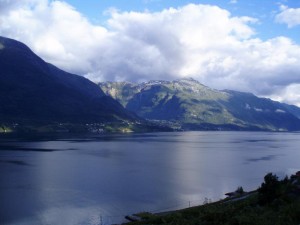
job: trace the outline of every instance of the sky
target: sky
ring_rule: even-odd
[[[196,79],[205,85],[219,90],[228,89],[253,93],[260,96],[300,106],[300,0],[200,0],[196,1],[178,0],[133,0],[129,1],[121,0],[67,0],[63,1],[53,0],[0,0],[0,35],[18,40],[26,44],[37,54],[46,61],[51,63],[62,69],[85,77],[95,82],[106,81],[123,81],[140,82],[150,80],[171,80],[189,77]]]

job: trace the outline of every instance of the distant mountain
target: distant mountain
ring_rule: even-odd
[[[65,123],[74,123],[78,124],[91,123],[132,121],[136,119],[135,115],[125,110],[119,102],[104,94],[102,90],[98,86],[87,79],[76,75],[65,72],[50,64],[44,61],[36,55],[25,45],[17,41],[8,38],[0,37],[0,125],[12,123],[17,124],[32,124]]]
[[[259,98],[252,94],[226,90],[220,91],[209,88],[192,79],[183,79],[174,81],[152,81],[139,84],[124,82],[106,82],[98,84],[106,94],[116,99],[127,109],[146,119],[154,120],[167,121],[179,124],[183,129],[208,130],[222,129],[229,130],[259,130],[288,131],[300,130],[300,119],[299,121],[300,109],[297,107],[279,103],[265,98]]]

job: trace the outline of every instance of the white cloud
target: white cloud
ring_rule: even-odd
[[[300,85],[299,83],[297,84],[293,84],[289,85],[276,93],[276,94],[269,96],[275,100],[288,103],[289,104],[294,104],[300,107]]]
[[[64,2],[56,1],[49,3],[46,1],[35,1],[31,0],[29,4],[27,0],[17,8],[10,9],[4,16],[0,16],[0,34],[17,39],[27,44],[39,55],[46,60],[66,70],[82,74],[89,70],[93,70],[93,63],[90,59],[96,57],[95,52],[100,49],[99,42],[101,42],[109,36],[107,31],[104,27],[94,26],[84,17],[72,7]]]
[[[300,104],[300,100],[288,93],[295,90],[288,87],[300,84],[300,47],[287,37],[276,37],[269,40],[263,41],[255,37],[255,30],[250,26],[258,20],[248,17],[233,17],[228,11],[215,6],[190,4],[180,8],[171,8],[158,12],[121,12],[113,9],[108,12],[110,17],[105,27],[91,24],[86,18],[70,5],[61,1],[33,0],[22,0],[17,5],[11,4],[0,16],[0,34],[6,36],[17,39],[27,44],[39,55],[46,60],[68,71],[86,76],[96,81],[105,80],[122,80],[137,81],[153,79],[175,79],[188,76],[197,79],[207,85],[219,89],[230,89],[253,92],[256,94],[278,98],[282,95],[283,100]]]
[[[288,8],[287,6],[283,5],[281,5],[280,8],[281,12],[278,14],[277,14],[275,18],[276,22],[280,23],[287,24],[289,28],[291,28],[295,26],[300,25],[300,8]]]
[[[48,0],[0,0],[0,11],[2,15],[12,10],[24,7],[27,8],[34,7],[37,5],[42,5],[48,2],[46,1]]]

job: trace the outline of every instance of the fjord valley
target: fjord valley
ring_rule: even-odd
[[[118,225],[122,224],[223,225],[300,225],[300,32],[300,0],[255,1],[237,0],[143,0],[139,1],[51,0],[0,0],[0,225]]]
[[[1,37],[0,63],[1,67],[0,76],[1,93],[0,122],[2,132],[18,131],[25,132],[118,132],[151,131],[192,130],[240,130],[293,131],[300,130],[300,109],[295,106],[284,104],[267,99],[257,97],[253,94],[227,90],[221,91],[212,89],[193,79],[184,79],[172,81],[151,81],[138,84],[126,82],[107,82],[96,84],[81,76],[68,73],[44,61],[30,50],[26,45],[11,39]]]

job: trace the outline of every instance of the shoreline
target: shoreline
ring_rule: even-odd
[[[227,203],[239,201],[247,198],[250,197],[258,192],[257,190],[252,190],[254,191],[245,192],[242,194],[231,197],[227,197],[223,199],[221,199],[217,201],[205,203],[201,204],[203,205],[198,205],[180,209],[175,210],[165,211],[153,213],[147,212],[148,211],[133,214],[131,215],[126,215],[124,218],[128,220],[130,222],[124,223],[127,224],[133,222],[142,221],[142,218],[146,215],[164,216],[183,211],[208,205],[224,204]],[[233,193],[235,192],[230,192]]]
[[[198,224],[213,225],[217,224],[222,225],[234,224],[265,225],[279,224],[285,225],[290,224],[292,225],[299,224],[300,220],[300,170],[294,174],[281,180],[279,180],[275,174],[269,173],[264,177],[264,181],[258,189],[248,192],[241,192],[242,188],[241,186],[234,192],[227,193],[227,198],[214,202],[182,209],[155,213],[143,212],[124,217],[130,221],[122,225],[132,225],[155,224],[163,225],[172,224],[180,224],[191,225]]]

